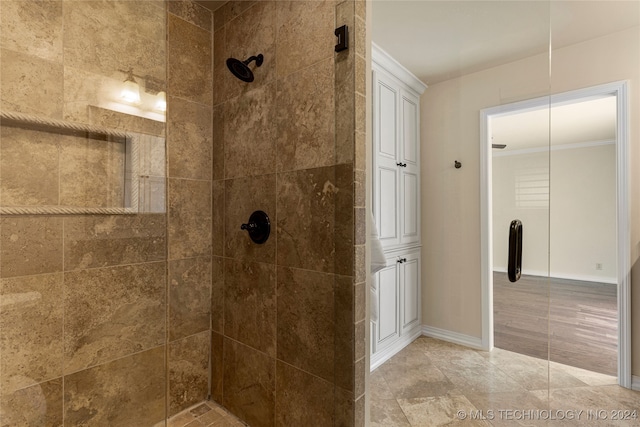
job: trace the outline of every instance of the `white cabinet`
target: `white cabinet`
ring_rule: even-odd
[[[387,262],[386,267],[374,276],[373,297],[377,316],[372,316],[371,329],[371,369],[373,370],[421,334],[420,205],[420,96],[426,88],[424,84],[374,44],[372,52],[373,88],[372,92],[374,173],[373,192],[373,211],[380,240],[384,249]]]
[[[372,339],[372,357],[371,362],[372,368],[376,367],[410,342],[420,333],[421,329],[420,248],[414,248],[407,251],[391,251],[387,253],[387,265],[374,276],[374,293],[375,297],[373,302],[376,306],[377,319],[372,319],[371,327]]]
[[[373,66],[373,119],[374,167],[375,173],[373,202],[375,219],[382,245],[386,248],[390,248],[419,242],[420,235],[419,170],[420,145],[419,140],[419,96],[383,69],[379,68],[374,61]]]

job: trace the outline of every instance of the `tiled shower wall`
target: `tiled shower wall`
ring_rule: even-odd
[[[364,2],[304,1],[231,1],[214,12],[213,128],[213,242],[212,333],[212,397],[252,426],[343,425],[364,425],[365,324],[364,245],[365,241],[364,186],[364,128],[365,116]],[[254,210],[263,210],[270,216],[272,227],[270,240],[261,245],[254,244],[240,228]],[[259,68],[251,64],[256,80],[247,84],[233,77],[224,63],[230,56],[241,60],[262,53],[265,61]],[[334,28],[347,24],[351,32],[351,49],[336,54]]]
[[[168,93],[166,172],[163,146],[159,158],[151,159],[159,168],[160,196],[164,198],[164,181],[168,172],[167,212],[126,215],[17,215],[0,217],[0,426],[75,425],[151,426],[181,409],[207,398],[210,322],[211,250],[211,12],[187,2],[139,1],[4,1],[0,1],[0,109],[43,117],[165,138],[165,123],[104,108],[125,79],[121,71],[132,67],[140,83],[152,80]],[[103,149],[91,146],[91,138],[74,140],[60,135],[3,127],[0,136],[0,205],[5,206],[73,205],[107,207],[111,202],[98,197],[105,189]]]

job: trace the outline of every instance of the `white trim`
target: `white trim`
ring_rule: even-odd
[[[471,336],[431,326],[423,325],[422,330],[422,335],[453,343],[472,348],[484,350],[483,343],[481,338]]]
[[[410,344],[422,334],[422,329],[418,326],[399,338],[391,345],[385,348],[376,351],[371,357],[370,368],[370,372],[372,372],[404,348]]]
[[[533,110],[554,105],[563,105],[579,99],[596,99],[600,97],[613,95],[617,98],[616,161],[617,189],[617,231],[618,323],[618,384],[629,389],[632,385],[631,372],[631,336],[630,264],[629,145],[629,114],[628,81],[620,81],[582,89],[484,109],[480,111],[480,143],[481,163],[480,167],[481,219],[481,264],[482,322],[482,348],[489,351],[493,345],[493,332],[492,223],[491,194],[492,156],[489,136],[491,132],[489,117],[496,117],[511,114],[516,111]]]
[[[550,151],[555,151],[588,148],[615,144],[615,140],[605,140],[603,141],[593,141],[576,143],[557,145],[553,145],[550,147]],[[545,152],[544,153],[549,152],[549,145],[544,147],[534,147],[509,151],[494,151],[492,154],[493,157],[502,157]]]
[[[631,389],[636,391],[640,391],[640,377],[638,376],[633,375],[632,378],[631,385]]]
[[[399,79],[420,95],[422,95],[428,86],[412,73],[376,44],[372,42],[372,61],[377,65],[386,71]]]

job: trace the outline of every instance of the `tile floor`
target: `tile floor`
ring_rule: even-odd
[[[499,349],[489,352],[478,351],[427,337],[420,337],[372,373],[370,379],[371,407],[371,427],[442,426],[519,426],[640,426],[640,393],[619,387],[614,377],[542,360]],[[458,415],[458,411],[467,416],[463,421]],[[547,390],[549,381],[552,386]]]
[[[193,406],[177,414],[169,419],[166,424],[166,427],[200,427],[204,426],[211,427],[246,427],[247,425],[213,401],[208,401]],[[154,426],[159,427],[161,424]],[[161,425],[164,426],[164,421]]]

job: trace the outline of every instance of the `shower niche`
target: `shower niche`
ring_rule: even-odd
[[[2,141],[2,155],[0,159],[0,214],[5,215],[96,214],[132,214],[142,212],[165,212],[165,205],[164,138],[155,136],[57,120],[13,112],[0,112],[0,137]]]

